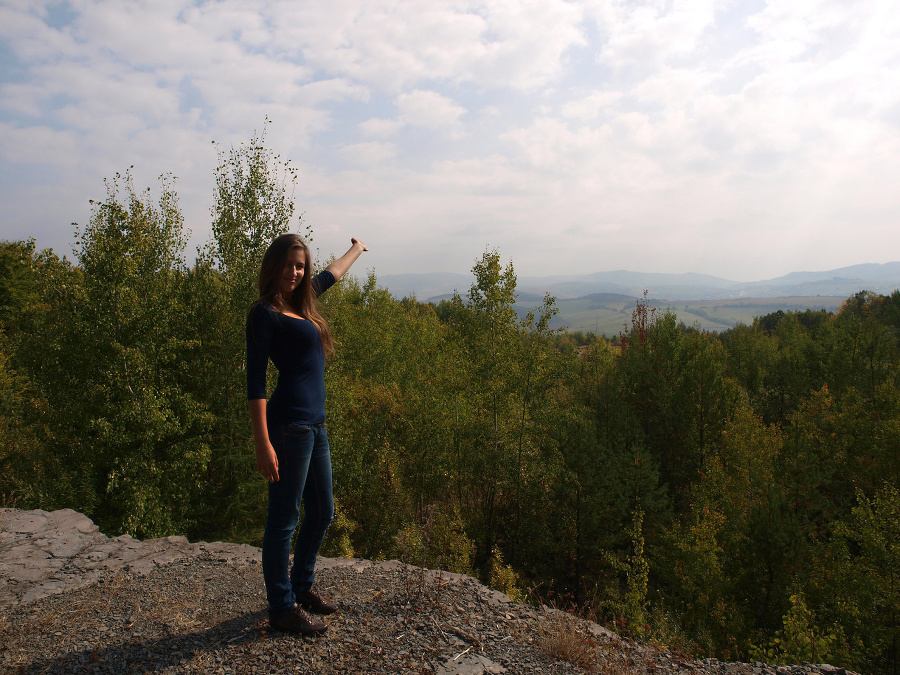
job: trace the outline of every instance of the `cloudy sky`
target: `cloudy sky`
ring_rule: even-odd
[[[270,117],[265,143],[300,170],[295,199],[323,255],[342,251],[352,235],[363,238],[372,250],[363,263],[380,274],[437,271],[466,273],[486,247],[497,248],[522,276],[617,270],[708,273],[736,280],[759,280],[798,270],[824,270],[858,263],[900,260],[900,17],[895,0],[572,0],[6,0],[0,1],[0,239],[36,238],[38,246],[70,254],[75,222],[88,221],[90,200],[104,197],[103,179],[133,166],[136,187],[158,189],[157,175],[172,172],[194,248],[208,238],[217,151],[248,140]]]

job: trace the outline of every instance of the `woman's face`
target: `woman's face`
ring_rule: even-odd
[[[280,286],[282,293],[289,294],[293,292],[300,284],[305,273],[306,259],[305,251],[299,248],[292,248],[288,253],[281,273]]]

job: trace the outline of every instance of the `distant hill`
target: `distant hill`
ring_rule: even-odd
[[[440,273],[424,273],[422,274],[399,274],[378,276],[377,280],[379,285],[387,288],[393,296],[399,299],[405,297],[415,296],[418,300],[425,302],[433,301],[443,296],[450,296],[455,291],[464,297],[474,281],[472,274]]]
[[[849,296],[861,290],[889,293],[900,287],[900,261],[881,264],[865,264],[818,272],[795,272],[773,279],[751,282],[739,282],[708,275],[687,273],[681,274],[642,273],[623,270],[580,275],[562,275],[539,277],[517,277],[518,292],[542,296],[548,292],[560,300],[602,293],[640,297],[645,289],[654,297],[672,301],[690,301],[719,299],[803,296]],[[429,273],[418,274],[384,275],[377,280],[397,297],[414,295],[420,300],[429,301],[458,292],[464,296],[474,280],[470,274]]]
[[[778,311],[801,311],[806,309],[836,311],[849,296],[863,290],[889,294],[900,287],[900,261],[882,264],[866,264],[819,272],[794,272],[774,279],[752,282],[737,282],[709,275],[641,273],[622,270],[582,275],[563,275],[540,277],[519,277],[517,281],[518,299],[515,307],[521,316],[540,304],[545,293],[555,296],[560,312],[553,325],[575,331],[588,331],[611,336],[619,333],[630,320],[637,299],[647,290],[649,304],[661,310],[670,309],[686,324],[708,330],[724,330],[739,322],[750,324],[754,317]],[[398,298],[414,295],[421,301],[438,302],[456,292],[465,297],[474,280],[471,275],[444,273],[387,275],[378,278],[379,284],[386,287]]]
[[[843,296],[799,296],[776,298],[742,298],[672,302],[648,297],[648,304],[659,311],[672,311],[680,322],[705,330],[718,331],[729,329],[738,323],[751,324],[754,318],[779,311],[802,311],[806,309],[836,311],[847,298]],[[611,337],[623,331],[630,323],[637,299],[629,296],[609,294],[596,294],[574,299],[567,299],[556,301],[560,311],[552,323],[553,327],[564,328],[571,331],[593,332]],[[522,315],[536,305],[519,302],[516,310]]]

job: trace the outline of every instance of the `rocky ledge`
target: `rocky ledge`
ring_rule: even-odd
[[[405,673],[477,675],[484,673],[604,673],[612,675],[689,672],[699,675],[845,675],[845,670],[826,665],[771,666],[764,664],[723,663],[713,659],[696,661],[627,640],[596,624],[550,608],[517,604],[466,576],[422,569],[396,562],[319,558],[317,587],[338,602],[342,611],[328,618],[329,630],[323,637],[303,638],[268,629],[258,548],[222,543],[191,543],[181,536],[139,542],[127,536],[108,538],[85,516],[70,510],[49,512],[0,509],[0,671],[14,673]]]

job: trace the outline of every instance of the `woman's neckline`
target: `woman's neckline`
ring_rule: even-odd
[[[273,306],[274,305],[269,304],[269,306],[273,311],[289,318],[306,321],[306,318],[293,313],[289,313],[278,309]]]

